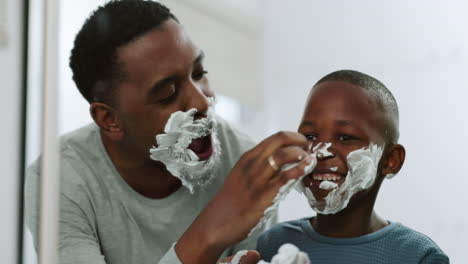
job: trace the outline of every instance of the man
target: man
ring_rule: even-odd
[[[221,119],[211,114],[211,99],[214,95],[209,85],[203,63],[204,54],[191,40],[173,14],[165,7],[157,2],[137,0],[110,1],[99,8],[89,17],[76,37],[70,60],[74,80],[81,93],[90,104],[90,111],[94,124],[79,129],[63,137],[61,143],[62,187],[60,201],[60,263],[114,264],[145,263],[212,263],[241,249],[253,249],[260,229],[244,240],[259,221],[282,185],[303,175],[305,167],[315,161],[306,152],[307,138],[294,132],[281,132],[265,140],[255,147],[247,137],[233,129]],[[26,219],[37,246],[39,163],[35,162],[28,170],[26,182]],[[302,160],[298,166],[285,172],[278,169],[284,164],[297,161]],[[256,263],[259,255],[251,252],[243,259],[243,263]]]

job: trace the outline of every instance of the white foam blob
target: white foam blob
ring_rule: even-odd
[[[206,114],[206,118],[194,120],[194,117],[197,112],[197,109],[191,109],[187,112],[179,111],[172,114],[166,124],[163,134],[156,135],[157,146],[153,146],[150,150],[150,155],[151,159],[162,162],[170,173],[181,180],[182,185],[187,188],[193,194],[195,187],[202,187],[208,184],[216,174],[213,172],[219,164],[221,148],[217,134],[217,126],[213,108],[211,105]],[[211,134],[211,140],[213,148],[213,153],[209,159],[201,162],[198,157],[193,151],[188,148],[193,139],[207,136]]]
[[[338,167],[331,167],[330,170],[336,172],[338,169]]]
[[[347,158],[348,172],[344,182],[342,185],[330,191],[323,201],[317,201],[311,190],[303,185],[299,185],[299,191],[305,195],[310,205],[317,213],[324,214],[334,214],[346,208],[352,196],[358,192],[369,188],[374,184],[377,173],[378,165],[383,152],[383,146],[379,146],[373,143],[372,143],[367,147],[350,152]]]
[[[310,264],[310,260],[307,255],[307,254],[301,251],[294,245],[287,243],[288,244],[283,244],[279,249],[277,254],[273,257],[270,263],[262,260],[257,264]]]
[[[331,147],[332,143],[322,143],[322,142],[318,144],[313,148],[313,152],[317,154],[318,155],[316,156],[321,158],[333,156],[333,154],[327,150],[329,149],[327,148]]]
[[[325,180],[320,183],[319,188],[327,190],[333,189],[337,187],[339,185],[336,183],[331,181],[327,181]]]

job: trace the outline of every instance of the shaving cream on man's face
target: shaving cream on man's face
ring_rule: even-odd
[[[216,173],[215,172],[220,162],[220,155],[221,149],[217,134],[217,127],[213,109],[211,106],[206,114],[205,118],[194,120],[197,109],[192,109],[186,112],[179,111],[172,114],[166,124],[163,134],[156,135],[157,146],[153,146],[150,150],[150,156],[153,160],[162,162],[170,173],[181,180],[183,186],[187,187],[193,194],[195,187],[202,187],[208,184]]]
[[[340,185],[330,182],[325,179],[313,179],[322,181],[319,188],[326,190],[332,189],[323,200],[317,200],[310,188],[303,185],[299,186],[299,191],[303,193],[307,198],[310,205],[317,213],[324,214],[335,214],[347,207],[348,204],[353,195],[359,192],[370,188],[374,183],[377,176],[378,167],[383,151],[383,146],[379,146],[372,143],[367,147],[353,151],[347,155],[347,161],[348,171],[343,183]]]

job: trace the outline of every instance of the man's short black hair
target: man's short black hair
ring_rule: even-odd
[[[73,79],[80,92],[88,102],[102,102],[111,104],[114,91],[113,86],[116,80],[123,78],[124,73],[117,61],[117,48],[125,45],[146,33],[158,27],[166,21],[170,19],[178,21],[168,8],[158,2],[141,0],[113,0],[97,8],[85,22],[75,39],[74,46],[71,52],[70,60],[70,64],[73,74]]]
[[[339,70],[329,74],[320,79],[314,86],[326,81],[343,81],[361,87],[366,90],[371,98],[378,108],[380,110],[386,114],[389,118],[386,127],[385,136],[388,142],[393,143],[397,143],[399,138],[399,130],[398,126],[399,120],[399,112],[397,103],[395,98],[388,88],[380,81],[373,77],[358,71],[350,70]]]

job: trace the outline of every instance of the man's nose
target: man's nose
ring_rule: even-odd
[[[187,90],[188,90],[187,94],[186,103],[185,109],[186,111],[193,108],[197,109],[197,113],[195,115],[195,119],[199,119],[205,117],[206,117],[206,113],[211,103],[209,98],[203,91],[200,86],[195,83],[191,82],[188,85]]]

